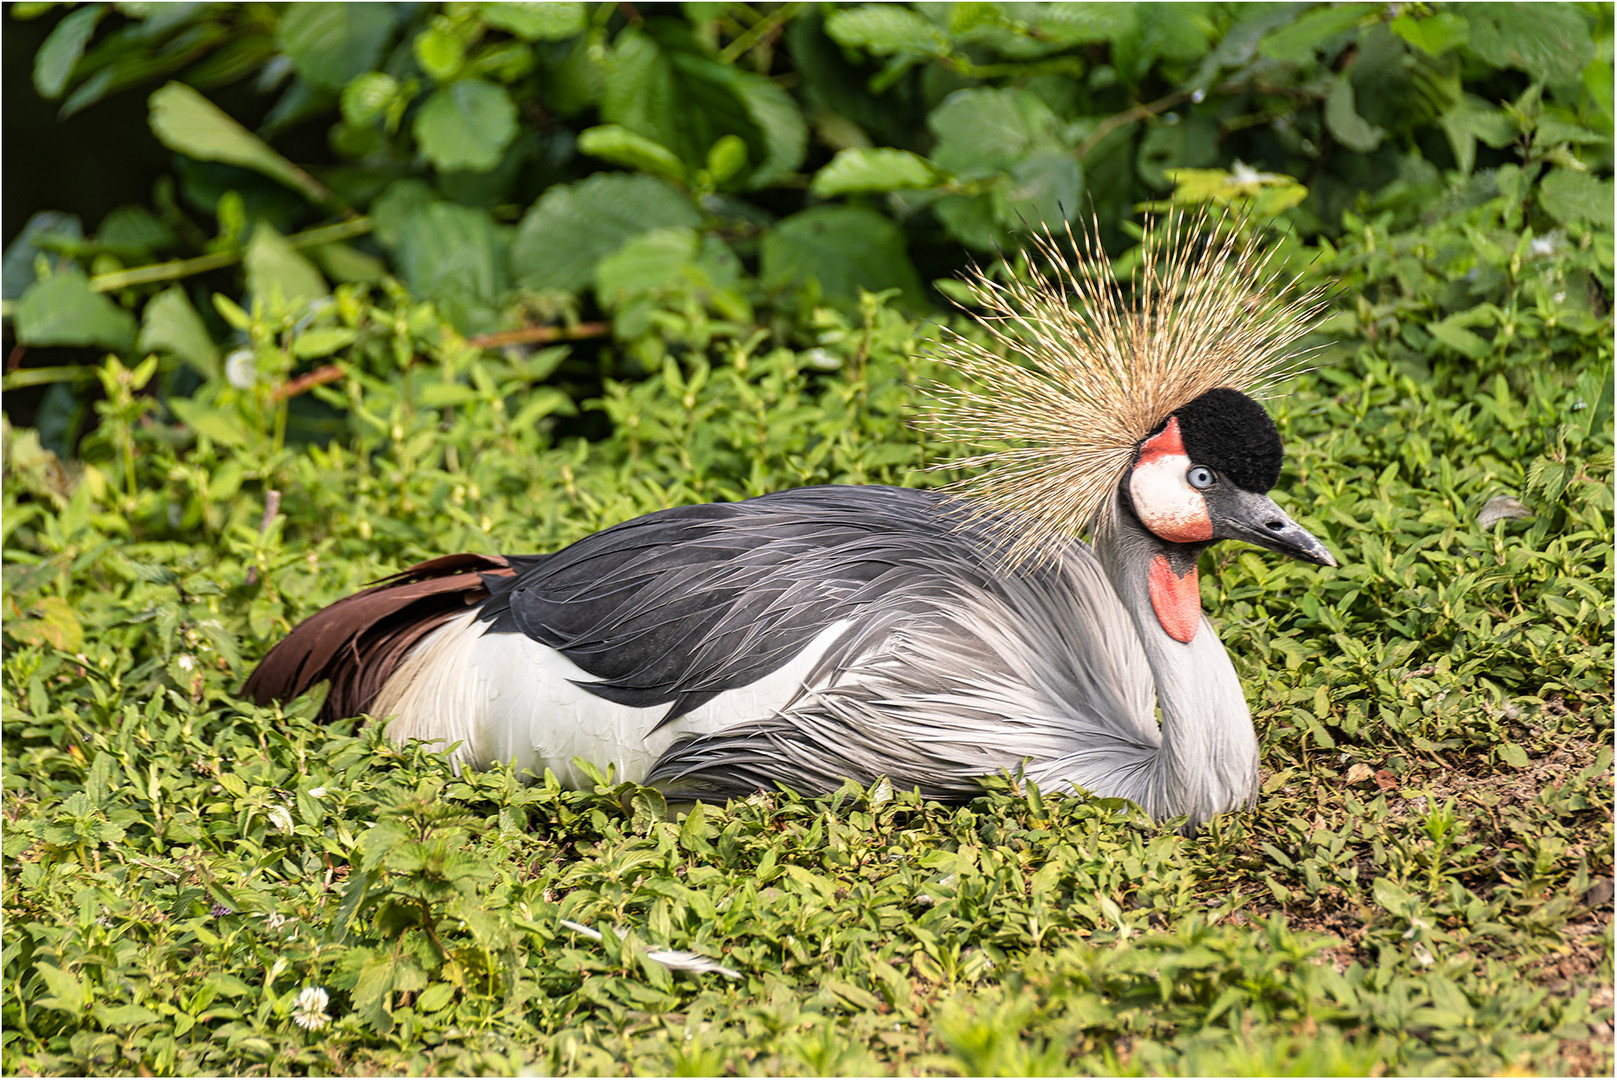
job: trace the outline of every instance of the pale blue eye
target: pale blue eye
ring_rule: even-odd
[[[1214,484],[1216,477],[1212,470],[1202,466],[1192,466],[1186,474],[1188,482],[1197,489],[1207,489]]]

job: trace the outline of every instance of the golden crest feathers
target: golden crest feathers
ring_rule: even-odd
[[[1234,214],[1176,213],[1146,222],[1137,262],[1129,280],[1117,281],[1094,228],[1036,231],[1025,259],[1030,270],[993,275],[977,267],[966,276],[980,308],[973,313],[990,338],[988,345],[946,329],[930,355],[962,376],[964,385],[933,384],[923,421],[937,436],[985,449],[981,453],[934,467],[982,469],[950,489],[1008,515],[1017,531],[1007,554],[1013,563],[1048,552],[1054,544],[1102,524],[1139,443],[1173,412],[1211,389],[1226,386],[1260,399],[1304,368],[1294,343],[1312,328],[1324,306],[1321,289],[1298,294],[1288,288],[1271,250],[1250,234],[1243,238]]]

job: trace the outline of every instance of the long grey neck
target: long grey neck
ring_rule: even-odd
[[[1161,747],[1153,764],[1146,811],[1159,819],[1188,813],[1192,830],[1218,813],[1251,805],[1257,795],[1258,765],[1257,741],[1241,685],[1227,653],[1205,616],[1190,643],[1179,642],[1164,630],[1153,609],[1148,585],[1152,560],[1176,547],[1146,531],[1119,495],[1108,527],[1097,532],[1093,547],[1107,575],[1133,621],[1153,675],[1161,718]]]

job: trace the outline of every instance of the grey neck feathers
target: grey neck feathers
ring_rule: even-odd
[[[1251,806],[1257,794],[1258,758],[1256,737],[1241,685],[1228,655],[1205,616],[1191,642],[1181,643],[1164,632],[1150,601],[1148,577],[1153,557],[1173,547],[1145,530],[1120,498],[1107,528],[1097,532],[1093,548],[1122,603],[1132,619],[1152,673],[1161,715],[1161,747],[1152,763],[1145,810],[1158,819],[1188,814],[1191,830],[1220,812]]]

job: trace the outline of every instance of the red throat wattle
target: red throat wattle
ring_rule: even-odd
[[[1201,616],[1198,573],[1194,566],[1182,577],[1174,573],[1165,555],[1158,554],[1152,558],[1148,578],[1149,594],[1154,611],[1163,630],[1177,641],[1188,643],[1193,639],[1199,626]]]

